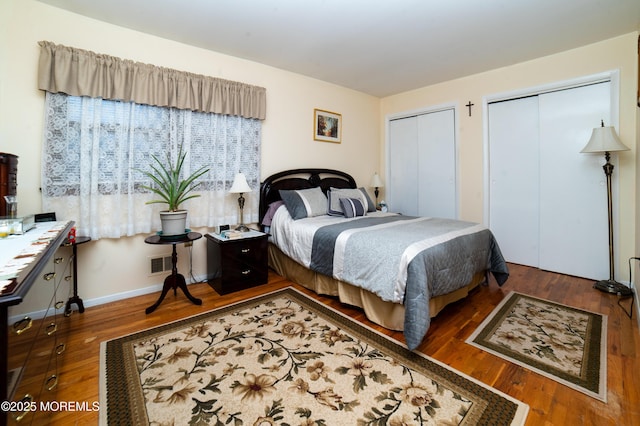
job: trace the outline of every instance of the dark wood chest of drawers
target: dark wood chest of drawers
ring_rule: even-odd
[[[50,299],[42,319],[33,319],[27,315],[11,324],[10,329],[8,349],[8,373],[10,377],[8,384],[8,395],[11,400],[26,404],[35,404],[38,408],[50,401],[55,401],[61,365],[66,346],[67,333],[69,324],[69,313],[65,312],[66,302],[70,294],[71,272],[71,248],[61,246],[40,275],[40,279],[33,284],[30,294],[36,293],[47,294]],[[47,413],[43,410],[37,409],[32,411],[12,411],[9,418],[9,424],[47,424]]]
[[[206,234],[207,244],[207,277],[210,284],[220,295],[266,283],[268,279],[267,234],[251,231],[245,237],[234,239],[225,239],[215,234]]]
[[[3,264],[3,273],[10,283],[0,291],[0,385],[0,401],[9,401],[8,410],[0,411],[0,424],[48,424],[47,411],[29,408],[55,400],[69,324],[69,313],[65,307],[71,291],[72,273],[71,262],[73,261],[71,247],[61,245],[74,223],[70,221],[44,224],[22,236],[13,236],[3,242],[16,263],[18,259],[27,259],[19,272],[12,272],[12,268]],[[44,310],[28,314],[10,316],[11,307],[22,304],[43,306]],[[28,243],[22,245],[21,240]]]

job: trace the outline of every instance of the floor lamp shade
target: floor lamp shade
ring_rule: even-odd
[[[586,146],[580,151],[583,153],[603,153],[629,150],[629,148],[624,145],[619,138],[613,126],[604,126],[603,122],[601,122],[601,127],[594,128],[590,139]]]
[[[610,153],[613,152],[630,150],[621,141],[618,137],[614,128],[610,126],[605,126],[601,121],[601,127],[594,128],[590,139],[586,146],[580,151],[583,153],[604,153],[606,162],[603,169],[606,176],[607,186],[608,220],[609,242],[609,279],[596,282],[593,286],[602,291],[623,295],[630,295],[632,291],[629,287],[615,281],[614,256],[613,224],[611,178],[614,167],[610,162]]]

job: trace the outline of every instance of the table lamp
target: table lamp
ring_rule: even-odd
[[[240,193],[238,201],[240,212],[240,223],[235,229],[242,232],[248,232],[249,228],[244,224],[243,211],[245,199],[244,200],[243,194],[252,191],[247,182],[245,175],[242,173],[236,173],[232,186],[229,191],[231,193]]]

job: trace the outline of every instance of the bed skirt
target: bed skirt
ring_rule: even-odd
[[[405,310],[403,305],[382,300],[375,294],[347,283],[322,274],[317,273],[301,265],[287,256],[273,244],[269,243],[268,256],[269,266],[282,276],[318,294],[333,296],[337,296],[341,302],[361,308],[369,320],[388,329],[400,331],[404,331],[404,322]],[[430,300],[430,310],[431,318],[435,316],[448,304],[466,297],[470,291],[481,283],[486,281],[486,273],[480,272],[473,277],[472,281],[465,286],[451,293],[435,297]]]

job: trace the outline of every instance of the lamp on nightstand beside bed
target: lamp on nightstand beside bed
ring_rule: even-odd
[[[379,189],[380,188],[384,186],[382,181],[378,174],[379,173],[375,173],[372,178],[370,185],[370,186],[374,188],[375,202],[376,209],[378,207],[378,203]]]
[[[238,200],[240,215],[240,223],[235,229],[242,232],[248,232],[249,228],[244,224],[243,212],[244,204],[245,200],[243,196],[243,193],[251,192],[251,189],[248,184],[245,175],[242,173],[236,173],[232,186],[229,191],[231,193],[240,193]]]
[[[603,167],[606,176],[608,211],[609,254],[609,269],[610,275],[608,280],[600,280],[594,284],[594,288],[605,292],[617,294],[623,296],[627,296],[632,294],[632,290],[624,284],[615,281],[614,264],[614,246],[613,235],[612,202],[611,177],[614,167],[610,162],[610,153],[613,152],[630,150],[620,140],[612,126],[604,126],[603,120],[600,127],[594,128],[590,139],[586,146],[580,151],[583,153],[604,153],[606,162]]]

